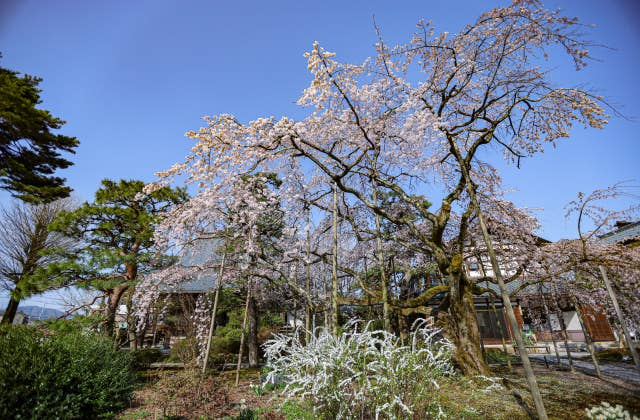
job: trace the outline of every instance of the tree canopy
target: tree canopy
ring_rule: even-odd
[[[38,86],[43,79],[29,75],[20,76],[18,72],[0,67],[0,188],[11,192],[14,197],[29,202],[46,202],[70,195],[71,188],[65,185],[65,179],[54,175],[57,170],[69,167],[73,163],[61,155],[62,152],[73,153],[79,142],[76,138],[54,133],[53,130],[60,129],[65,122],[53,115],[49,111],[35,107],[41,103],[40,95],[41,91]]]

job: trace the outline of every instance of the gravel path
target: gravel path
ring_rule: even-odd
[[[640,371],[635,369],[634,365],[625,363],[613,362],[600,362],[600,368],[602,375],[622,380],[630,384],[635,384],[640,390]],[[591,375],[595,375],[595,369],[592,361],[572,359],[575,368],[580,371]],[[545,355],[539,354],[529,354],[530,358],[535,360],[542,361]],[[546,355],[547,361],[551,364],[555,364],[556,360],[555,355]],[[569,362],[567,358],[561,355],[561,364],[566,367],[569,367]]]

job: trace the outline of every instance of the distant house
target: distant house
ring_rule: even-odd
[[[598,242],[605,244],[611,244],[615,243],[632,247],[636,246],[640,246],[640,221],[633,222],[623,221],[618,221],[615,225],[615,230],[599,237]]]
[[[191,318],[195,309],[197,299],[203,294],[212,293],[217,285],[217,279],[221,256],[219,251],[222,241],[218,238],[195,239],[181,254],[177,263],[186,268],[193,267],[195,270],[190,278],[175,284],[160,284],[160,298],[167,304],[164,313],[151,315],[151,326],[144,339],[145,343],[153,345],[161,342],[168,348],[191,333],[190,329],[194,327]]]
[[[551,333],[558,340],[562,340],[566,331],[567,341],[578,343],[586,342],[575,307],[567,296],[555,295],[546,284],[525,286],[531,279],[524,273],[517,279],[506,284],[507,290],[511,294],[514,312],[520,328],[528,335],[538,341],[552,341]],[[475,299],[478,324],[484,344],[489,346],[501,344],[500,325],[505,333],[505,340],[511,342],[514,337],[500,298],[495,298],[488,293]],[[614,342],[616,337],[607,317],[602,308],[585,305],[580,305],[589,334],[595,342]],[[494,276],[488,256],[483,255],[476,259],[472,258],[467,260],[466,265],[467,274],[471,280],[478,282],[483,278]],[[507,277],[516,274],[517,265],[512,261],[500,261],[502,273]],[[556,311],[556,301],[565,325],[564,333]],[[496,284],[490,282],[486,285],[499,295],[499,290]],[[535,313],[542,323],[539,325],[530,317],[530,313]],[[541,246],[550,242],[538,237],[535,242]],[[495,306],[496,312],[492,310],[491,302]],[[480,286],[486,286],[481,281]],[[546,302],[547,310],[543,307]]]
[[[222,259],[219,251],[222,245],[222,239],[218,238],[203,238],[192,241],[183,251],[179,258],[178,264],[188,268],[189,267],[197,268],[194,272],[192,278],[184,281],[177,285],[165,286],[162,290],[167,293],[178,294],[192,294],[197,295],[213,291],[217,284],[218,269]]]

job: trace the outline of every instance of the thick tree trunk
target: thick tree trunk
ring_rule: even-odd
[[[139,346],[139,338],[140,334],[137,333],[137,329],[136,320],[132,315],[132,309],[133,289],[130,289],[127,294],[126,302],[127,314],[127,331],[130,349],[133,351],[137,350]],[[143,338],[146,331],[147,325],[146,321],[143,330],[141,334]]]
[[[118,309],[121,298],[124,293],[128,288],[128,285],[121,285],[108,292],[108,297],[107,304],[105,308],[105,325],[104,330],[105,334],[111,337],[114,335],[115,321],[116,314]]]
[[[443,331],[455,346],[453,360],[457,367],[466,375],[488,374],[488,367],[483,357],[480,342],[480,337],[471,286],[464,278],[461,272],[448,275],[451,289],[448,300],[448,313],[439,315],[439,325],[443,327]]]
[[[1,324],[12,324],[14,320],[20,301],[20,299],[16,297],[12,294],[10,294],[10,298],[6,309],[4,314],[2,318]]]
[[[249,367],[258,367],[258,319],[257,306],[255,298],[252,293],[249,303],[248,310],[248,326],[247,339],[248,355]]]
[[[128,328],[128,337],[130,350],[134,351],[138,349],[138,337],[135,332],[135,328]]]
[[[472,205],[476,213],[478,224],[481,230],[495,279],[497,281],[509,323],[515,335],[515,339],[521,359],[523,367],[536,409],[537,414],[540,420],[547,420],[548,418],[540,390],[523,341],[519,327],[510,300],[502,274],[502,271],[493,244],[486,225],[484,221],[484,216],[476,196],[476,188],[469,174],[470,168],[470,163],[464,159],[455,141],[450,136],[449,138],[451,149],[457,160],[465,181],[468,194]]]

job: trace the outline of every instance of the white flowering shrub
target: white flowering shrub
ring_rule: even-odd
[[[585,409],[588,418],[595,420],[640,420],[640,418],[636,416],[632,416],[622,405],[613,406],[607,402],[602,402],[600,406],[595,406],[589,409]]]
[[[414,417],[416,406],[421,406],[419,416],[439,417],[443,415],[433,392],[439,388],[437,379],[454,372],[451,360],[452,344],[439,336],[439,330],[423,322],[412,330],[410,345],[401,346],[397,337],[384,331],[371,331],[368,324],[363,330],[359,330],[360,323],[352,322],[346,326],[347,332],[334,338],[326,328],[318,328],[307,345],[302,344],[298,336],[276,335],[264,345],[270,371],[267,377],[266,382],[286,381],[285,394],[291,397],[301,397],[310,401],[318,418],[384,418],[393,419]]]

